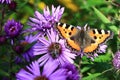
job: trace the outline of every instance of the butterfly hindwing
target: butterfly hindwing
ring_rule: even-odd
[[[80,46],[73,41],[74,40],[69,39],[65,40],[67,41],[67,45],[70,46],[71,50],[78,51],[80,51]]]

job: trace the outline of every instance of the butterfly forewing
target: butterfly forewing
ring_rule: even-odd
[[[91,43],[91,45],[86,47],[84,50],[85,53],[91,53],[98,49],[99,45],[106,42],[106,41],[112,37],[112,32],[111,31],[103,30],[91,29],[91,31],[90,29],[88,33],[89,35],[89,36],[93,38],[95,41],[95,43]]]
[[[57,23],[57,28],[56,26],[57,29],[60,33],[63,38],[67,39],[71,37],[71,36],[76,34],[78,29],[77,28],[72,26],[73,25],[69,25],[64,23]]]
[[[100,44],[106,42],[106,40],[107,40],[111,38],[113,33],[111,31],[107,30],[103,30],[91,29],[88,33],[96,42],[96,43]]]
[[[57,23],[57,27],[56,27],[61,36],[66,39],[67,45],[70,45],[68,47],[72,49],[73,50],[79,51],[80,49],[79,45],[77,45],[72,39],[71,41],[71,36],[74,36],[76,33],[77,35],[77,33],[79,29],[76,29],[78,28],[71,26],[73,25],[69,25],[64,23]]]

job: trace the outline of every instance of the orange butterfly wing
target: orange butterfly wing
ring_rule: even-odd
[[[95,41],[95,43],[91,43],[91,45],[86,47],[84,50],[84,53],[91,53],[98,49],[99,45],[105,42],[112,37],[113,33],[109,31],[105,30],[104,30],[90,29],[88,32],[89,36],[93,38]]]
[[[72,26],[73,25],[69,25],[64,23],[57,23],[57,27],[56,27],[58,31],[59,33],[60,31],[61,36],[66,39],[67,44],[69,45],[71,49],[76,49],[74,50],[80,51],[80,49],[79,45],[74,42],[74,41],[69,38],[74,35],[78,32],[79,28],[78,30],[77,28]]]
[[[87,31],[88,35],[93,39],[94,39],[95,43],[92,43],[88,46],[84,48],[83,52],[86,53],[92,53],[98,49],[99,45],[107,41],[107,40],[111,38],[113,33],[109,31],[103,30],[91,29]],[[59,33],[60,31],[61,36],[66,39],[66,41],[69,46],[72,50],[80,51],[81,49],[80,50],[80,45],[78,45],[78,44],[73,41],[75,40],[71,40],[70,37],[76,35],[78,33],[79,29],[75,27],[71,26],[73,25],[68,25],[64,23],[57,23],[57,27],[56,27],[58,31]]]

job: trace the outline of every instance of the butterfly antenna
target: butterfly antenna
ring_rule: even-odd
[[[87,24],[86,23],[84,27],[81,27],[81,30],[85,30],[86,31]]]
[[[85,24],[84,28],[85,26],[85,29],[88,25],[89,24]]]
[[[88,24],[84,24],[86,25],[82,28],[84,28],[84,30],[88,31],[86,30],[90,29],[88,26]]]

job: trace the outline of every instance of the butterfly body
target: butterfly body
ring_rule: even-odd
[[[85,53],[92,53],[96,51],[99,47],[99,45],[104,43],[109,39],[111,38],[113,33],[111,31],[107,30],[106,30],[90,29],[90,28],[86,26],[80,29],[78,27],[74,27],[74,26],[63,23],[57,23],[56,29],[57,29],[61,36],[65,39],[66,39],[67,46],[71,49],[73,50],[71,51],[78,51],[76,52],[83,51]]]
[[[90,45],[90,44],[95,42],[93,38],[90,37],[87,31],[84,31],[83,29],[81,30],[80,30],[77,32],[78,33],[70,37],[71,41],[72,40],[77,44],[78,44],[82,51],[83,49],[84,51],[84,48]]]

